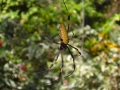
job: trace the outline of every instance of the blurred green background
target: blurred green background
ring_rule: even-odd
[[[68,12],[67,11],[62,0],[0,0],[0,90],[120,90],[120,0],[65,0],[66,5],[68,9]],[[63,52],[64,61],[64,65],[62,77],[60,81],[56,81],[56,77],[57,78],[60,71],[61,58],[59,57],[57,62],[49,72],[46,72],[45,69],[49,67],[56,55],[59,50],[59,46],[51,42],[45,35],[46,33],[49,37],[53,38],[58,42],[60,42],[59,35],[59,26],[62,22],[67,26],[67,15],[69,11],[71,16],[70,29],[68,32],[70,38],[70,44],[76,47],[81,51],[82,55],[80,57],[74,49],[70,48],[75,57],[76,69],[72,76],[65,78],[63,77],[70,73],[73,69],[73,64],[72,59],[68,51]]]

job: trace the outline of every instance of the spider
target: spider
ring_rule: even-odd
[[[47,35],[46,35],[53,43],[58,44],[60,45],[58,54],[57,54],[55,59],[47,70],[50,70],[56,62],[60,54],[61,54],[61,59],[62,59],[61,63],[60,72],[58,77],[58,81],[60,79],[63,71],[64,63],[62,52],[63,51],[65,51],[67,49],[71,56],[73,60],[73,68],[74,70],[67,76],[66,77],[70,76],[71,75],[72,75],[75,70],[76,66],[75,64],[74,57],[69,47],[74,48],[79,54],[80,56],[81,54],[81,52],[75,47],[69,44],[69,39],[67,30],[68,32],[70,25],[69,24],[70,18],[70,14],[68,14],[68,25],[66,29],[66,26],[64,24],[60,24],[59,29],[59,33],[60,41],[62,42],[59,43],[55,41],[55,40],[51,38]],[[63,1],[63,2],[68,13],[68,10],[66,5],[64,1],[64,0]]]

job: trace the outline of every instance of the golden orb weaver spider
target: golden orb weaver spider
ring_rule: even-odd
[[[60,71],[58,79],[58,81],[61,77],[64,65],[64,62],[63,57],[61,52],[67,49],[69,52],[73,60],[73,67],[74,69],[68,76],[72,75],[75,70],[76,67],[73,54],[72,53],[68,46],[69,46],[75,49],[79,54],[80,56],[81,54],[81,52],[75,47],[69,44],[69,39],[67,30],[70,30],[69,29],[69,24],[70,18],[70,14],[68,14],[68,25],[66,30],[66,28],[64,24],[60,24],[59,29],[59,35],[61,42],[59,43],[54,40],[47,35],[45,34],[52,42],[56,44],[60,44],[59,52],[58,53],[55,59],[47,70],[50,70],[56,62],[60,54],[61,54],[61,56],[62,62],[60,63],[62,63],[60,69]],[[68,10],[66,5],[64,1],[64,0],[63,1],[63,2],[68,13]]]

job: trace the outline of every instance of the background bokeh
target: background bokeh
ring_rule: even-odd
[[[67,11],[62,0],[0,0],[0,90],[120,90],[120,0],[64,0],[68,9],[67,13]],[[46,71],[46,68],[48,68],[54,59],[56,55],[59,50],[59,45],[55,44],[48,39],[45,34],[50,35],[48,36],[52,38],[56,40],[54,41],[60,42],[59,35],[59,26],[61,23],[68,24],[67,19],[68,12],[70,13],[71,18],[70,25],[70,29],[68,32],[70,38],[70,44],[76,47],[81,51],[82,55],[80,57],[78,54],[73,48],[70,48],[74,56],[76,65],[76,69],[72,76],[65,78],[63,77],[70,73],[73,69],[73,64],[72,59],[68,51],[63,52],[62,54],[64,58],[64,65],[62,77],[60,81],[56,81],[56,77],[57,78],[60,71],[61,57],[59,57],[57,62],[49,72]]]

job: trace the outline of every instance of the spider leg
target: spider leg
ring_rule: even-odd
[[[70,28],[70,12],[69,14],[68,9],[66,5],[64,0],[63,1],[63,2],[68,14],[67,21],[68,23],[67,28],[68,32]],[[72,39],[74,35],[73,30],[72,32],[73,36],[69,39]]]
[[[64,64],[63,56],[61,52],[61,57],[62,61],[60,69],[60,72],[57,80],[61,80],[60,79],[62,75]]]
[[[67,28],[69,32],[70,26],[70,14],[68,14],[68,28]],[[73,36],[68,40],[71,40],[74,36],[74,32],[72,31]]]
[[[55,59],[47,70],[50,70],[56,62],[60,53],[61,53],[61,51],[60,49]]]
[[[67,47],[67,48],[73,60],[73,66],[74,70],[68,75],[64,77],[67,77],[69,76],[72,75],[75,70],[76,67],[73,54],[72,53],[68,46]]]
[[[56,44],[61,44],[55,41],[55,40],[51,38],[46,34],[44,34],[49,40]]]
[[[69,44],[66,44],[78,51],[78,52],[81,56],[81,52],[75,47]]]

